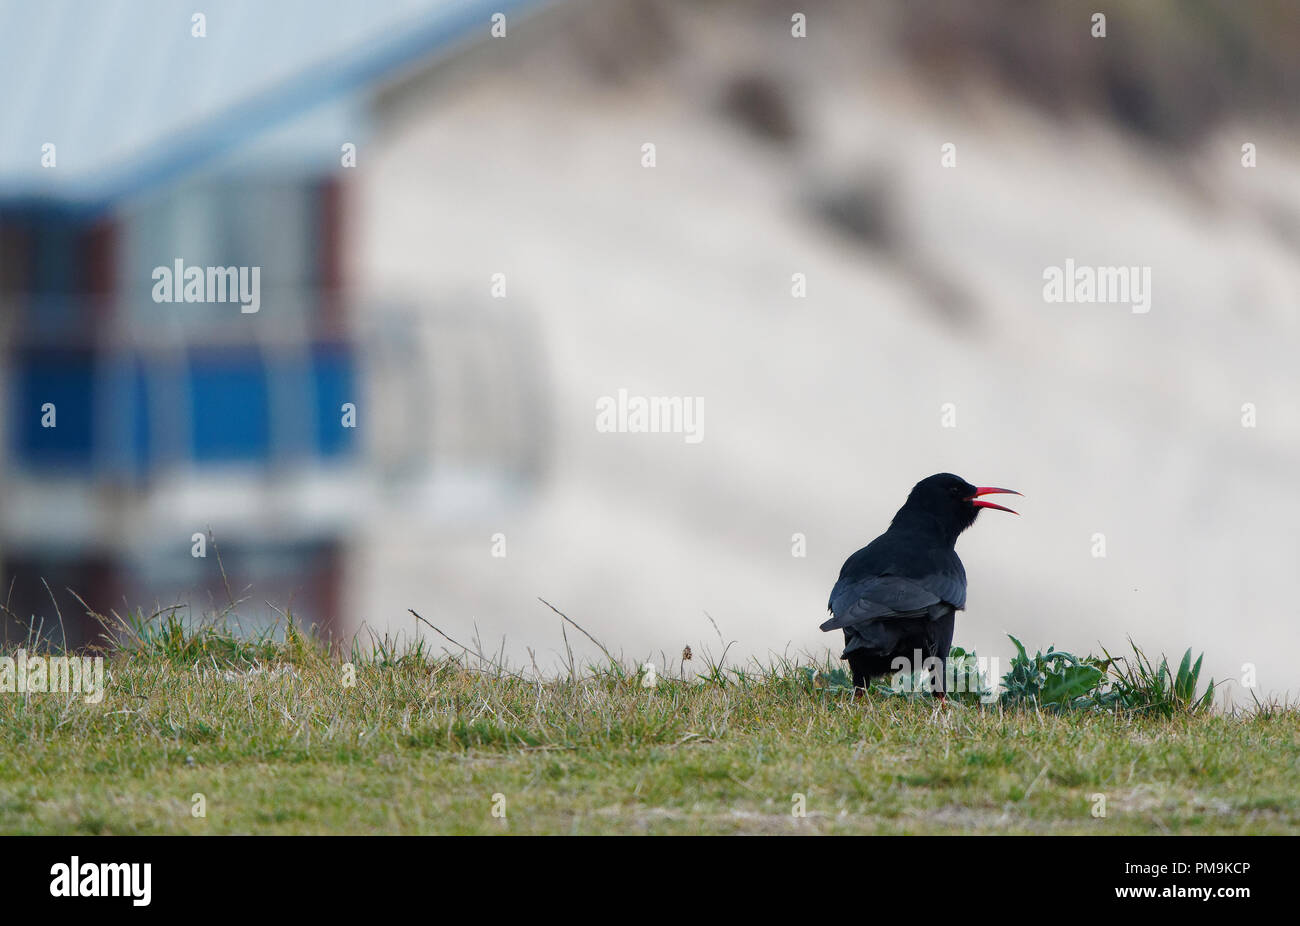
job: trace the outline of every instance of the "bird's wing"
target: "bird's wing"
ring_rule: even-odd
[[[829,602],[833,617],[820,626],[821,630],[828,631],[880,618],[915,617],[925,614],[936,618],[951,611],[955,602],[946,602],[941,595],[927,587],[931,583],[926,580],[915,580],[893,575],[883,575],[870,577],[835,588]]]
[[[965,609],[967,585],[965,571],[960,560],[953,551],[945,551],[943,555],[932,563],[933,569],[917,582],[925,588],[936,595],[944,602],[959,610]]]

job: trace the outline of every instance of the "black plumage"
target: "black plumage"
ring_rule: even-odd
[[[872,678],[897,671],[896,660],[906,659],[911,671],[921,670],[914,658],[937,659],[941,669],[931,683],[935,693],[942,696],[956,613],[966,606],[967,575],[954,547],[958,536],[975,521],[982,507],[1012,510],[978,498],[982,495],[997,493],[1019,494],[1012,490],[975,486],[950,473],[932,475],[916,484],[886,532],[847,559],[827,603],[832,617],[820,626],[823,631],[843,629],[846,645],[841,658],[849,661],[855,687],[864,689]]]

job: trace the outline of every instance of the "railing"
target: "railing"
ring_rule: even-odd
[[[117,525],[155,523],[157,518],[213,516],[235,530],[277,530],[299,535],[341,532],[383,499],[403,508],[438,505],[429,485],[452,485],[467,474],[493,485],[503,497],[536,480],[544,461],[547,429],[543,363],[532,326],[513,309],[507,313],[490,302],[423,308],[351,300],[349,328],[315,329],[307,312],[234,314],[218,323],[141,324],[139,317],[109,326],[46,326],[30,324],[32,304],[4,307],[0,336],[0,407],[4,436],[0,458],[6,502],[0,506],[0,541],[109,544]],[[296,293],[300,300],[349,299],[338,293]],[[284,299],[263,299],[264,305],[284,305]]]

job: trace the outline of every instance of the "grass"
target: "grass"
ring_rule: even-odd
[[[365,655],[328,646],[289,625],[250,641],[216,625],[193,630],[166,618],[124,623],[106,665],[107,694],[98,705],[71,694],[0,694],[0,833],[190,834],[420,833],[1058,833],[1300,833],[1300,712],[1274,705],[1235,716],[1195,708],[1193,693],[1178,710],[1060,709],[1030,701],[937,705],[927,695],[897,695],[879,687],[858,701],[836,683],[838,666],[779,662],[734,669],[696,657],[644,688],[644,673],[614,660],[586,670],[572,663],[559,679],[525,676],[476,651],[434,652],[425,644],[375,640]],[[1129,671],[1129,684],[1158,669],[1148,661]],[[802,794],[805,816],[793,813]]]

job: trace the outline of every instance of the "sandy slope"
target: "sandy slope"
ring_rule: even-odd
[[[1263,689],[1300,689],[1292,655],[1300,641],[1293,594],[1300,506],[1296,347],[1297,249],[1267,223],[1258,203],[1300,186],[1300,148],[1252,126],[1224,133],[1202,150],[1172,161],[1098,125],[1053,123],[975,90],[960,102],[929,95],[903,73],[832,86],[810,64],[796,97],[806,134],[793,152],[766,146],[718,114],[706,74],[686,66],[618,87],[599,87],[537,50],[508,67],[483,69],[384,129],[368,151],[350,192],[356,227],[356,280],[365,291],[410,293],[431,307],[507,272],[510,308],[539,318],[551,389],[550,474],[530,505],[445,524],[426,512],[382,510],[358,544],[352,610],[375,626],[410,626],[404,608],[413,605],[454,635],[506,636],[513,658],[532,645],[545,665],[561,647],[557,621],[535,598],[543,595],[630,658],[714,639],[706,610],[743,655],[836,646],[816,629],[841,560],[881,530],[915,478],[943,470],[1025,491],[1021,519],[988,513],[959,546],[972,581],[968,611],[958,623],[958,643],[1007,657],[1006,631],[1044,647],[1122,646],[1128,634],[1154,650],[1204,649],[1216,678],[1257,663]],[[1070,257],[1081,263],[1151,266],[1154,309],[1139,316],[1121,306],[1045,304],[1041,272]],[[597,434],[594,402],[617,391],[704,397],[704,441],[695,446],[672,434]],[[875,178],[898,208],[894,250],[869,249],[833,231],[808,206],[821,190]],[[966,322],[950,321],[917,280],[945,279]],[[1239,135],[1268,151],[1254,174],[1238,166]],[[939,145],[958,143],[958,167],[939,167]],[[808,274],[808,298],[790,298],[790,274]],[[1259,427],[1240,427],[1241,403],[1257,403]],[[657,144],[658,167],[639,166],[642,142]],[[943,402],[957,404],[958,427],[939,427]],[[505,532],[509,556],[491,558],[489,537]],[[793,533],[807,534],[807,558],[790,556]],[[1107,558],[1090,555],[1094,531],[1106,534]]]

